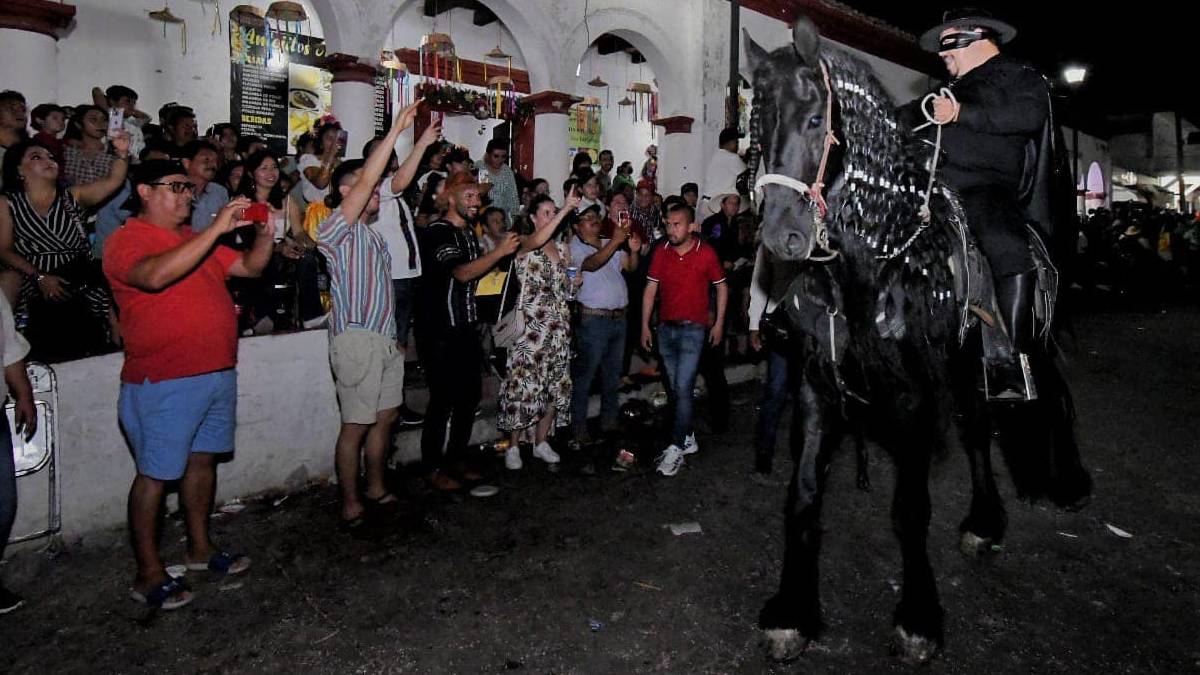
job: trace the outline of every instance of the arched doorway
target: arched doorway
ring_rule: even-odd
[[[654,71],[637,48],[624,39],[612,34],[605,34],[597,37],[588,48],[580,62],[573,93],[585,100],[586,107],[577,113],[576,126],[598,123],[599,131],[594,140],[595,150],[612,150],[616,167],[627,161],[632,164],[636,182],[647,158],[647,147],[658,142],[658,130],[650,121],[657,112],[658,87]],[[582,133],[573,133],[567,154],[589,148],[588,138]],[[593,121],[583,121],[591,116]]]
[[[1108,196],[1107,183],[1099,162],[1092,162],[1088,170],[1084,187],[1084,203],[1085,213],[1106,206]]]

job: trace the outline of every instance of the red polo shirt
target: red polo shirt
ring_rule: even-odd
[[[659,307],[659,323],[681,321],[692,322],[707,326],[710,322],[709,310],[711,286],[725,282],[725,275],[714,249],[693,235],[692,244],[682,256],[668,243],[658,246],[654,251],[647,278],[658,283]]]
[[[148,292],[127,283],[128,274],[137,263],[150,256],[160,254],[177,247],[195,236],[187,226],[174,231],[132,217],[107,240],[104,251],[103,269],[112,289],[119,310],[125,357],[121,378],[123,382],[139,384],[148,379],[152,382],[204,374],[236,366],[238,334],[233,301],[225,285],[229,270],[241,256],[230,248],[218,246],[191,272],[159,292]]]

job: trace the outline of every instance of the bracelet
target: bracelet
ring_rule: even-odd
[[[35,276],[35,283],[40,284],[46,277],[45,273],[37,272],[35,274],[30,276]]]

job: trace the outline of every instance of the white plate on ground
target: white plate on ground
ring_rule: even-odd
[[[477,497],[490,497],[498,494],[499,488],[492,485],[480,485],[473,488],[470,492],[471,495]]]

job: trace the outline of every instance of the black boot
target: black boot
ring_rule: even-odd
[[[1000,313],[1011,347],[1009,357],[1003,361],[986,363],[986,370],[988,398],[992,400],[1009,401],[1031,401],[1037,398],[1028,355],[1034,339],[1033,328],[1033,303],[1037,279],[1034,270],[1019,274],[995,278],[995,294]]]

